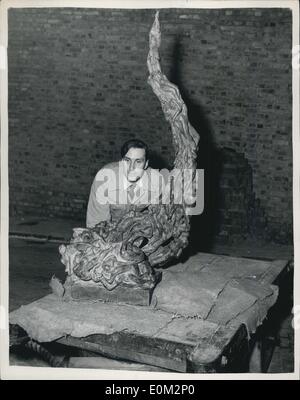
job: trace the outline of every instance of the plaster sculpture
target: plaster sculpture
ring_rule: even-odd
[[[130,212],[117,221],[109,221],[101,222],[93,228],[75,228],[69,245],[61,245],[59,249],[68,277],[64,286],[68,288],[74,284],[91,285],[110,291],[122,288],[131,288],[151,291],[157,283],[160,275],[153,267],[161,266],[167,263],[173,258],[178,258],[187,245],[190,226],[185,203],[175,204],[171,200],[170,204],[151,205],[142,211],[137,209]],[[199,136],[188,120],[186,107],[176,86],[170,82],[161,71],[159,60],[159,50],[161,39],[158,11],[149,35],[149,51],[147,62],[149,73],[148,82],[161,104],[166,120],[170,123],[175,151],[174,169],[191,169],[194,177],[196,169],[196,156]]]

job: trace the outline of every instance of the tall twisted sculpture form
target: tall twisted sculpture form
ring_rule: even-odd
[[[118,221],[109,221],[101,222],[93,228],[75,228],[69,245],[61,245],[59,249],[68,274],[67,282],[88,282],[111,291],[119,286],[152,290],[158,281],[158,274],[153,268],[167,263],[173,258],[178,258],[187,245],[190,225],[185,200],[178,204],[171,200],[168,204],[151,204],[142,211],[137,209],[130,212]],[[149,73],[148,83],[160,101],[166,120],[170,123],[175,151],[174,170],[190,170],[194,180],[196,169],[196,157],[199,138],[198,134],[188,121],[187,110],[177,87],[169,81],[161,71],[159,60],[159,50],[161,39],[158,11],[149,36],[149,51],[147,62]]]

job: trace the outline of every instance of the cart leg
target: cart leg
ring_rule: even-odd
[[[29,340],[25,345],[27,348],[35,352],[40,355],[40,356],[44,361],[48,362],[51,367],[67,367],[68,363],[68,361],[67,357],[54,355],[47,350],[47,349],[37,342],[33,340]]]
[[[249,372],[258,373],[258,372],[263,373],[267,373],[270,365],[276,343],[276,337],[270,336],[266,336],[256,340],[252,353],[250,356],[249,367]]]
[[[252,352],[250,355],[249,366],[249,372],[254,373],[258,373],[262,372],[262,364],[261,359],[262,361],[261,352],[261,342],[258,340],[257,340],[254,345]]]

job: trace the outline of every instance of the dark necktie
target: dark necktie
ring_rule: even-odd
[[[135,196],[135,192],[136,184],[135,182],[134,184],[130,185],[128,189],[127,190],[129,203],[132,203]]]

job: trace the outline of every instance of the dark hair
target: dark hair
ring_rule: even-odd
[[[134,148],[140,148],[145,150],[145,155],[146,161],[148,158],[148,146],[142,140],[136,139],[132,139],[127,141],[122,145],[121,150],[121,154],[122,158],[124,157],[129,150],[129,149]]]

